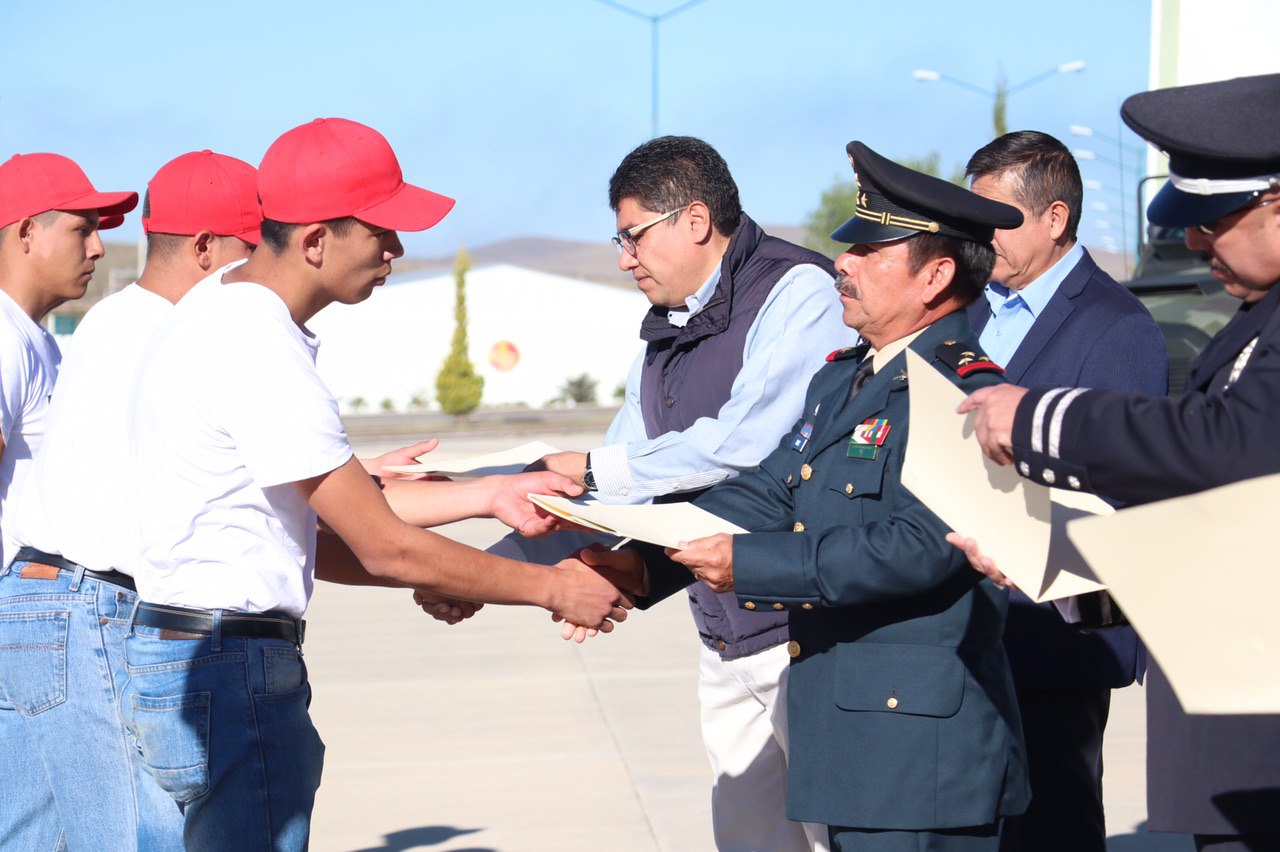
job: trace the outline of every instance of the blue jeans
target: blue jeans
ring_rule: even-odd
[[[122,694],[121,709],[126,724],[139,743],[146,768],[182,810],[187,850],[305,850],[309,840],[310,818],[322,771],[324,746],[309,717],[310,690],[300,648],[284,640],[225,636],[216,626],[213,635],[196,638],[168,638],[173,632],[135,624],[124,645],[129,679]]]
[[[34,566],[26,578],[20,576],[29,563],[16,561],[0,571],[0,763],[4,784],[0,791],[0,848],[54,850],[62,843],[74,850],[182,850],[181,814],[144,771],[136,749],[119,718],[119,691],[126,679],[123,646],[137,595],[125,588],[84,577],[82,573]]]

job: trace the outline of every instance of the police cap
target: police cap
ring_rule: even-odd
[[[981,243],[991,243],[994,229],[1012,229],[1021,226],[1024,217],[1017,208],[979,196],[960,186],[913,170],[883,157],[859,141],[852,141],[846,148],[854,169],[858,189],[854,216],[830,235],[833,240],[850,244],[878,243],[929,233],[942,234]]]
[[[1169,156],[1170,180],[1153,199],[1147,211],[1152,224],[1171,227],[1188,227],[1204,224],[1239,209],[1271,187],[1280,186],[1280,73],[1149,91],[1129,97],[1121,107],[1122,118],[1133,131]]]

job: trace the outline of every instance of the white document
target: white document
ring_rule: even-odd
[[[1185,711],[1200,714],[1280,714],[1280,619],[1276,616],[1280,594],[1280,569],[1270,532],[1280,500],[1280,474],[1228,485],[1193,495],[1121,510],[1111,517],[1078,520],[1069,525],[1068,534],[1119,603],[1164,672]]]
[[[1037,603],[1103,589],[1065,533],[1066,522],[1088,515],[1113,513],[1112,507],[1093,495],[1055,490],[1020,477],[1013,466],[999,466],[985,457],[974,435],[973,416],[954,413],[966,394],[915,352],[907,349],[910,400],[909,435],[902,476],[903,484],[956,532],[976,540],[983,551],[1008,578]]]
[[[689,503],[626,505],[605,504],[594,500],[573,500],[558,496],[530,494],[529,499],[537,505],[562,518],[605,533],[667,547],[676,547],[680,543],[720,533],[744,534],[748,531]]]
[[[418,457],[418,465],[387,465],[387,470],[403,473],[443,476],[453,479],[469,479],[492,475],[507,475],[521,472],[526,466],[549,454],[559,452],[556,448],[538,440],[511,449],[483,455],[460,458],[430,452]]]

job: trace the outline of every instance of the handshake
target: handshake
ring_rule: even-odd
[[[563,622],[562,637],[580,642],[601,632],[611,632],[615,624],[625,620],[637,597],[647,592],[647,568],[636,550],[610,550],[595,544],[582,548],[552,565],[525,565],[532,572],[545,572],[546,593],[531,600],[550,611],[555,622]],[[551,514],[528,499],[528,494],[557,494],[574,498],[584,493],[585,453],[556,453],[542,457],[519,474],[485,477],[466,483],[451,483],[454,502],[451,513],[459,517],[493,517],[526,538],[533,539],[568,530],[585,531],[582,527]],[[444,522],[440,512],[425,508],[437,504],[418,483],[395,481],[402,478],[388,472],[386,466],[407,464],[437,445],[429,440],[364,462],[366,469],[386,478],[383,492],[397,514],[410,523],[424,527]],[[716,592],[732,589],[732,538],[726,534],[697,540],[682,549],[667,549],[669,558],[688,567],[696,579],[703,580]],[[434,619],[452,625],[470,618],[484,606],[480,602],[443,595],[425,588],[414,588],[413,601]]]

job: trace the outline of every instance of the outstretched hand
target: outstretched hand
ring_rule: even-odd
[[[1005,575],[997,569],[994,563],[990,558],[983,555],[974,539],[963,536],[954,532],[946,534],[945,540],[964,553],[973,568],[986,576],[1001,588],[1017,589],[1016,585]]]
[[[695,577],[703,582],[716,593],[729,592],[734,588],[733,571],[733,547],[732,536],[722,533],[681,544],[678,548],[667,548],[666,553],[674,561],[688,567]]]
[[[483,607],[482,603],[457,600],[442,597],[420,590],[415,589],[413,595],[414,603],[434,619],[450,625],[456,624],[471,617]]]
[[[492,489],[488,514],[525,536],[531,538],[543,536],[572,526],[530,502],[527,495],[531,493],[542,494],[554,493],[576,498],[584,492],[582,487],[563,475],[547,471],[521,473],[512,475],[488,477],[485,481]]]
[[[421,474],[403,473],[387,470],[387,466],[406,466],[418,463],[418,457],[434,450],[439,444],[438,439],[433,438],[421,441],[412,445],[393,450],[371,459],[360,459],[361,463],[369,473],[385,479],[435,480],[442,478]]]
[[[594,545],[578,552],[575,557],[581,564],[590,568],[621,591],[633,596],[643,595],[646,591],[645,584],[645,566],[638,553],[632,550],[609,550],[600,545]],[[561,632],[562,638],[580,643],[600,632],[611,632],[614,624],[607,622],[598,628],[580,624],[558,612],[552,612],[553,622],[564,622]]]
[[[968,396],[956,409],[959,414],[976,412],[974,422],[976,434],[988,458],[1000,465],[1011,465],[1014,461],[1012,450],[1012,433],[1018,405],[1027,392],[1026,388],[1008,384],[1002,384],[977,390]]]

